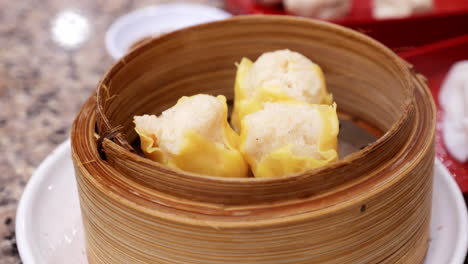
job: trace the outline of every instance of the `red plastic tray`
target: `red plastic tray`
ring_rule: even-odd
[[[407,51],[421,46],[444,40],[463,35],[468,33],[468,9],[459,12],[449,13],[441,13],[395,20],[366,21],[346,21],[339,24],[356,30],[366,34],[375,39],[376,39],[397,52]]]
[[[468,193],[468,162],[461,163],[454,159],[447,151],[442,140],[440,121],[441,122],[443,118],[443,111],[439,106],[438,102],[440,87],[452,65],[456,62],[462,60],[468,60],[468,33],[466,35],[440,42],[435,43],[406,52],[401,53],[399,55],[415,66],[415,70],[425,75],[428,79],[428,83],[437,105],[438,109],[437,114],[438,120],[436,142],[436,155],[444,164],[454,176],[461,189],[465,194],[465,198]]]
[[[399,19],[375,20],[370,16],[370,0],[354,0],[354,5],[352,14],[347,19],[331,21],[336,23],[356,30],[366,34],[378,40],[397,52],[410,50],[420,46],[466,34],[468,33],[468,0],[436,0],[436,7],[433,12],[422,15]],[[254,13],[271,14],[284,14],[283,9],[265,8],[260,6],[253,0],[226,0],[226,6],[233,14],[250,14]]]
[[[281,5],[270,7],[257,4],[255,0],[225,0],[227,9],[232,13],[236,15],[247,14],[286,14]],[[373,20],[371,13],[372,0],[352,0],[353,2],[352,9],[349,15],[343,21],[366,20]],[[434,10],[430,13],[426,13],[425,15],[457,12],[463,9],[468,9],[468,0],[434,0]]]

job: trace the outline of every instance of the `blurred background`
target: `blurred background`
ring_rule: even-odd
[[[83,102],[91,95],[99,80],[114,61],[140,42],[145,42],[144,37],[152,37],[188,25],[169,17],[163,22],[168,26],[151,32],[123,31],[115,27],[109,34],[110,27],[119,17],[139,8],[176,1],[124,0],[84,0],[80,1],[64,0],[28,0],[14,1],[0,0],[0,222],[0,264],[16,264],[21,262],[18,256],[14,228],[16,209],[25,185],[40,162],[58,145],[69,137],[70,127]],[[235,15],[252,14],[292,14],[328,20],[353,28],[377,38],[415,64],[426,64],[427,60],[414,50],[418,47],[425,47],[431,43],[457,38],[458,43],[468,43],[467,38],[459,40],[461,35],[468,34],[468,20],[466,14],[468,0],[426,0],[356,0],[352,1],[334,0],[196,0],[184,2],[196,3],[218,8]],[[463,178],[468,177],[467,165],[453,160],[444,150],[440,141],[438,154],[450,162],[452,173],[457,173],[459,185],[465,188]],[[436,73],[442,75],[429,82],[432,87],[438,87],[451,64],[468,56],[466,46],[458,47],[462,51],[453,55],[445,68]],[[125,39],[125,44],[113,43]],[[434,69],[420,69],[428,72]]]

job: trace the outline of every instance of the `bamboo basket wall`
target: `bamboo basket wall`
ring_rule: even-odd
[[[99,84],[96,94],[85,103],[75,121],[72,132],[72,150],[86,235],[87,254],[90,264],[165,263],[203,264],[216,263],[262,263],[266,264],[295,263],[422,263],[428,246],[433,174],[435,116],[434,105],[423,78],[413,72],[410,66],[381,44],[361,34],[332,24],[293,17],[248,16],[197,26],[168,34],[134,50],[114,65]],[[293,176],[268,179],[228,179],[193,174],[167,168],[130,151],[137,136],[133,130],[132,116],[147,113],[158,113],[174,104],[180,96],[200,93],[223,94],[232,99],[236,63],[244,56],[254,59],[264,52],[284,48],[300,52],[322,66],[326,75],[328,88],[333,93],[340,110],[365,121],[385,132],[375,143],[331,165]]]

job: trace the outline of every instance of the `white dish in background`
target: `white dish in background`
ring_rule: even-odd
[[[83,230],[73,166],[71,158],[70,141],[65,141],[47,157],[34,173],[26,187],[18,208],[16,229],[18,248],[24,264],[87,264],[85,251]],[[462,264],[466,255],[468,236],[468,223],[467,210],[461,192],[450,174],[440,161],[435,160],[435,171],[430,247],[424,264]]]
[[[126,54],[131,46],[138,41],[146,37],[155,36],[190,26],[228,18],[232,15],[223,10],[209,6],[185,3],[173,3],[171,4],[161,4],[138,9],[120,17],[112,24],[106,33],[105,41],[107,50],[114,59],[119,59]]]

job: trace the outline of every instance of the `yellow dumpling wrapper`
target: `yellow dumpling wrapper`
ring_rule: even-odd
[[[140,137],[141,148],[146,157],[170,167],[205,175],[227,177],[248,177],[248,166],[242,155],[238,149],[239,137],[232,129],[227,122],[227,110],[226,98],[222,96],[215,97],[208,95],[201,94],[179,99],[176,105],[165,111],[158,117],[154,115],[134,116],[135,129]]]
[[[255,63],[247,58],[243,58],[238,66],[235,83],[235,90],[234,107],[231,119],[231,123],[236,130],[240,131],[241,120],[244,116],[259,110],[263,108],[263,103],[268,102],[283,102],[294,101],[305,102],[311,104],[331,104],[333,100],[332,95],[327,92],[324,75],[320,67],[301,54],[288,50],[277,51],[265,53],[259,57]]]
[[[255,177],[278,177],[302,172],[328,164],[338,159],[338,141],[339,123],[335,105],[313,105],[297,102],[289,102],[287,103],[265,103],[262,110],[245,116],[242,122],[240,149],[250,166]]]

